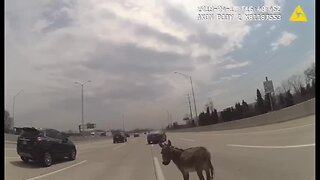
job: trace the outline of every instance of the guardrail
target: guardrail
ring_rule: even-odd
[[[315,98],[309,100],[292,106],[275,111],[260,115],[242,119],[225,122],[211,125],[197,127],[181,129],[174,130],[170,130],[167,132],[186,132],[215,131],[222,130],[237,129],[258,126],[265,125],[269,124],[282,122],[303,117],[310,115],[315,114]]]

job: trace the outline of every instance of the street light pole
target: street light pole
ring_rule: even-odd
[[[178,72],[174,72],[174,73],[179,74],[185,77],[190,79],[191,86],[192,92],[194,103],[196,118],[196,123],[198,119],[197,109],[196,106],[196,102],[194,92],[192,80],[192,77],[188,75]]]
[[[89,80],[83,83],[77,82],[74,83],[77,84],[81,85],[81,94],[82,108],[82,126],[81,130],[83,133],[84,129],[84,103],[83,92],[83,88],[86,83],[91,82],[91,80]]]
[[[13,122],[15,120],[14,117],[15,104],[15,100],[16,96],[18,96],[22,91],[23,93],[23,89],[21,89],[13,98],[13,107],[12,116]]]
[[[193,118],[192,114],[192,111],[190,99],[190,95],[188,93],[187,95],[188,96],[188,100],[190,111],[190,118],[191,122]]]
[[[198,116],[196,106],[196,102],[194,93],[192,79],[190,75],[190,80],[191,84],[193,97],[195,110],[196,116],[196,121],[198,121]]]

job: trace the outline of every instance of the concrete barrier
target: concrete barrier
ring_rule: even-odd
[[[269,124],[282,122],[303,117],[315,114],[315,98],[292,106],[268,113],[252,117],[236,120],[217,124],[183,129],[173,130],[167,131],[170,132],[188,132],[213,131],[224,130],[237,129],[258,126],[265,125]]]

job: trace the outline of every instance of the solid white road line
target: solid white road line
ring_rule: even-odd
[[[79,165],[87,161],[88,160],[85,160],[80,162],[76,164],[74,164],[72,165],[58,170],[45,174],[31,178],[25,180],[33,180],[38,179],[51,175],[62,171],[68,169]]]
[[[259,131],[248,132],[236,133],[219,133],[221,134],[215,133],[199,133],[196,135],[234,135],[249,134],[255,134],[264,133],[275,132],[289,130],[300,128],[308,126],[315,125],[313,122],[312,124],[308,124],[300,126],[286,128],[280,129],[271,130]]]
[[[178,139],[191,142],[192,142],[196,141],[192,139],[181,138]]]
[[[126,145],[127,144],[123,144],[118,146],[117,146],[112,149],[116,150]]]
[[[155,167],[156,175],[157,180],[165,180],[162,170],[160,166],[160,164],[157,157],[154,157],[154,163]]]
[[[291,148],[295,148],[306,147],[315,146],[315,143],[311,144],[307,144],[299,145],[293,145],[277,146],[261,146],[249,145],[245,145],[231,144],[227,144],[227,146],[238,147],[254,148],[261,148],[276,149]]]

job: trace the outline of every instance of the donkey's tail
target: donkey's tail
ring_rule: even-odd
[[[209,166],[210,170],[211,178],[213,180],[214,176],[214,169],[212,164],[210,160],[209,161]]]

